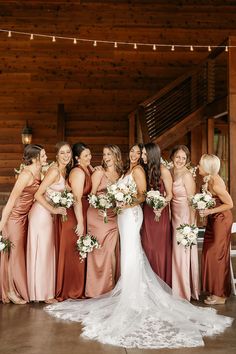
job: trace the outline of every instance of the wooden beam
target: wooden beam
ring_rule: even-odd
[[[235,145],[236,137],[236,48],[229,48],[228,57],[228,92],[229,90],[228,100],[229,114],[228,112],[229,126],[229,190],[234,203],[233,214],[235,221],[236,217],[236,185],[235,181],[236,163],[236,143]],[[229,37],[229,46],[236,46],[236,36]]]
[[[136,117],[135,111],[134,111],[130,113],[128,117],[129,119],[129,148],[131,148],[135,143],[136,136],[135,131],[136,130],[135,127],[136,123],[135,125],[135,115]]]
[[[209,118],[207,122],[207,150],[208,154],[214,154],[214,124],[215,126],[214,118]]]
[[[58,104],[57,119],[57,140],[60,141],[64,141],[65,139],[65,115],[64,104]]]
[[[145,115],[144,108],[141,106],[139,106],[138,110],[138,114],[137,114],[141,128],[143,140],[144,143],[150,142],[150,139],[147,125]]]

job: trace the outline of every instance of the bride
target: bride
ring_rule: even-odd
[[[172,296],[171,289],[153,272],[143,251],[140,239],[140,230],[143,218],[142,210],[139,204],[143,201],[146,185],[145,172],[139,164],[141,156],[141,148],[138,144],[131,148],[129,155],[129,167],[126,174],[120,181],[127,186],[132,179],[136,184],[138,192],[138,200],[137,205],[124,208],[122,213],[118,215],[118,224],[121,242],[121,276],[115,288],[110,292],[97,298],[82,300],[70,300],[45,307],[47,312],[54,316],[66,320],[82,322],[83,328],[82,336],[103,343],[129,348],[170,348],[204,346],[203,336],[210,336],[221,332],[232,323],[232,319],[227,317],[217,315],[215,310],[197,307],[182,299]]]

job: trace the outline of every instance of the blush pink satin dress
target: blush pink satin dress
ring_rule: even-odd
[[[14,245],[11,250],[10,254],[4,253],[1,254],[1,283],[2,302],[8,302],[8,292],[13,291],[20,297],[26,301],[29,301],[27,285],[26,264],[26,248],[28,225],[28,214],[33,203],[34,196],[39,186],[40,180],[36,178],[30,186],[25,187],[20,196],[17,200],[14,206],[7,222],[3,230],[3,236],[9,239]]]
[[[183,181],[183,176],[174,181],[173,184],[173,197],[171,202],[172,220],[173,235],[172,262],[172,289],[174,295],[181,297],[190,301],[191,297],[198,300],[199,290],[199,280],[198,257],[198,252],[197,245],[194,245],[190,248],[186,248],[182,245],[178,245],[176,239],[176,228],[185,223],[190,224],[190,213],[187,193]]]
[[[53,219],[53,215],[37,201],[33,205],[29,214],[28,240],[27,243],[27,268],[28,290],[30,301],[42,301],[54,298],[55,296],[56,269],[55,264],[55,236]],[[65,188],[65,179],[61,174],[59,181],[53,184],[49,188],[49,190],[62,192]]]
[[[108,292],[113,289],[117,280],[119,271],[119,238],[117,222],[117,217],[111,209],[107,211],[108,223],[104,223],[103,216],[99,215],[98,210],[90,206],[87,213],[87,218],[88,232],[96,237],[101,246],[101,249],[96,249],[92,252],[88,254],[87,263],[87,272],[85,293],[86,297],[95,297]],[[106,192],[109,181],[105,174],[103,176],[97,192],[98,195]]]

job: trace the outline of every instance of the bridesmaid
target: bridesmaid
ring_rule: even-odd
[[[40,183],[40,171],[42,166],[46,161],[47,157],[45,151],[41,145],[27,145],[24,150],[23,161],[25,167],[19,175],[2,214],[2,218],[0,222],[0,232],[2,231],[4,237],[8,238],[14,245],[10,251],[10,254],[2,254],[1,259],[1,285],[2,301],[7,304],[11,301],[16,304],[24,304],[29,301],[28,290],[27,292],[26,262],[25,255],[28,221],[28,214],[33,202],[34,195],[38,188]]]
[[[88,254],[87,265],[87,273],[85,295],[88,297],[95,297],[108,292],[115,286],[116,276],[118,268],[117,265],[119,254],[118,231],[117,220],[116,216],[112,210],[108,210],[107,214],[108,218],[108,223],[104,223],[103,218],[98,211],[98,210],[90,206],[87,214],[88,232],[96,237],[102,248],[93,251],[92,253]],[[103,160],[102,165],[104,169],[100,169],[95,171],[92,176],[92,187],[91,194],[106,194],[107,186],[116,182],[122,174],[123,170],[121,153],[119,147],[115,145],[105,145],[103,151]]]
[[[230,276],[230,251],[231,229],[233,221],[231,210],[233,207],[233,202],[229,194],[226,189],[224,182],[218,173],[220,169],[220,160],[217,156],[205,154],[200,158],[199,169],[199,173],[204,177],[205,185],[205,190],[208,190],[216,200],[216,206],[211,209],[202,210],[199,214],[203,217],[209,216],[208,217],[203,246],[202,255],[202,289],[210,294],[204,302],[209,305],[224,304],[231,291]]]
[[[74,207],[68,208],[68,220],[62,224],[60,244],[59,255],[57,280],[56,285],[56,296],[58,301],[62,301],[69,298],[74,299],[80,298],[84,296],[85,278],[85,262],[80,262],[79,256],[76,250],[76,238],[86,234],[87,230],[87,210],[89,206],[87,197],[91,190],[92,185],[91,178],[92,171],[90,165],[91,157],[91,153],[88,147],[82,143],[77,143],[72,147],[74,166],[69,175],[68,183],[70,186],[75,200]]]
[[[57,153],[56,158],[57,162],[50,167],[39,188],[35,196],[36,201],[31,210],[29,216],[29,223],[27,249],[27,273],[29,297],[30,301],[43,301],[48,304],[55,302],[55,279],[56,275],[55,262],[55,233],[53,221],[53,215],[60,214],[66,214],[66,209],[64,208],[51,206],[48,195],[53,191],[63,191],[65,188],[65,180],[67,168],[71,161],[72,155],[70,145],[65,142],[61,142],[56,145]]]
[[[172,150],[170,157],[173,163],[173,197],[171,202],[173,237],[172,266],[172,286],[173,294],[190,301],[191,297],[195,299],[199,299],[199,282],[198,259],[198,252],[197,245],[194,245],[190,248],[185,249],[184,245],[178,245],[176,239],[176,228],[185,223],[188,224],[195,224],[195,212],[189,205],[189,197],[195,194],[196,190],[196,185],[192,174],[188,170],[186,166],[190,159],[190,153],[188,149],[185,145],[177,145]]]
[[[153,209],[146,203],[144,203],[143,214],[144,212],[144,218],[141,233],[142,238],[141,239],[143,248],[154,272],[165,282],[171,287],[171,266],[172,250],[171,225],[169,211],[169,206],[167,206],[162,210],[159,222],[155,221],[155,215]],[[146,166],[147,190],[159,190],[161,194],[166,197],[167,202],[170,202],[172,195],[172,178],[169,170],[160,163],[160,149],[158,145],[154,143],[149,143],[144,145],[142,152],[142,157],[143,161]]]

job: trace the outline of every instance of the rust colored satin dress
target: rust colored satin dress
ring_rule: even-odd
[[[221,297],[229,297],[231,292],[230,273],[230,252],[231,230],[233,219],[231,211],[227,210],[228,211],[213,214],[208,216],[207,224],[204,239],[202,254],[202,285],[203,291],[209,292],[211,294]],[[218,197],[215,197],[216,201],[216,206],[218,206],[222,203]]]
[[[56,287],[56,297],[59,302],[68,299],[76,299],[84,296],[85,281],[86,261],[80,262],[79,254],[76,250],[76,246],[77,236],[75,232],[75,229],[77,222],[73,207],[72,207],[67,210],[68,221],[62,222],[61,228],[60,243],[58,262],[58,265]],[[88,175],[81,166],[75,167],[83,170],[85,174],[85,179],[83,191],[82,203],[84,227],[84,233],[87,233],[87,210],[89,206],[88,199],[87,200],[88,195],[91,191],[92,186],[91,177],[92,172]]]
[[[164,208],[161,214],[159,221],[155,221],[155,215],[152,208],[146,203],[144,203],[143,214],[143,223],[141,231],[141,238],[142,246],[145,252],[151,266],[154,272],[165,282],[171,287],[172,269],[172,248],[171,225],[169,211],[169,207]],[[160,185],[159,190],[162,195],[164,195],[165,190],[163,181],[160,179]]]
[[[35,194],[40,184],[40,180],[36,178],[30,186],[25,187],[20,196],[17,200],[14,206],[6,224],[3,230],[3,236],[7,238],[14,243],[9,255],[5,253],[2,253],[1,258],[1,265],[2,297],[2,302],[8,302],[8,292],[12,291],[26,301],[29,301],[27,286],[26,263],[26,249],[28,225],[28,214],[32,206]]]
[[[101,247],[100,249],[96,249],[92,252],[88,254],[87,265],[87,272],[85,293],[86,297],[96,297],[108,292],[114,288],[119,270],[119,236],[117,222],[117,217],[111,209],[107,211],[108,223],[104,223],[103,218],[98,212],[98,209],[89,206],[87,216],[88,232],[96,237]],[[99,185],[97,193],[98,195],[106,192],[109,181],[106,175],[104,174]]]

